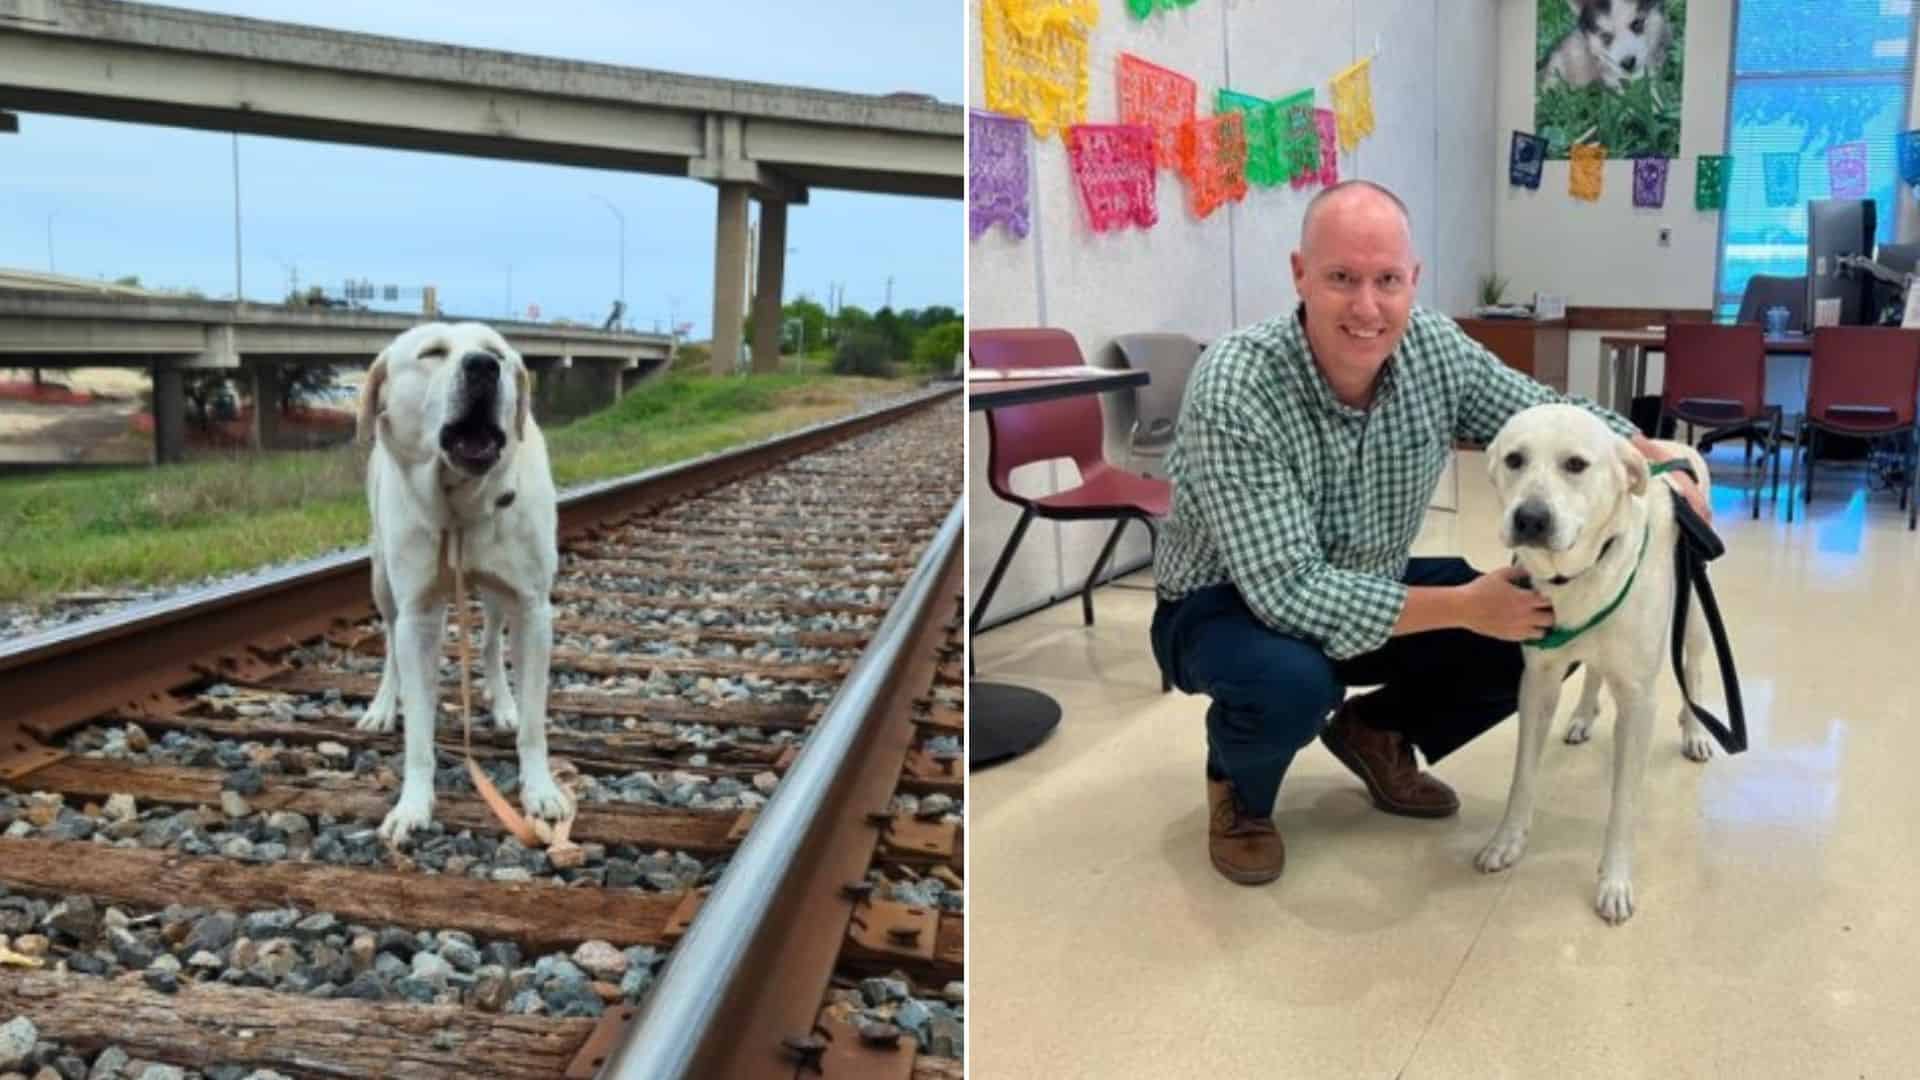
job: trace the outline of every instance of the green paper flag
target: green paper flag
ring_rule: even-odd
[[[1196,0],[1127,0],[1127,6],[1130,13],[1137,18],[1144,19],[1148,17],[1156,7],[1162,10],[1171,10],[1178,7],[1190,6]]]
[[[1317,173],[1320,163],[1319,135],[1314,116],[1314,91],[1310,88],[1273,102],[1276,121],[1281,131],[1281,163],[1283,176],[1299,185],[1305,178]]]
[[[1729,181],[1733,159],[1731,155],[1702,155],[1697,160],[1695,203],[1697,210],[1719,210],[1725,208]]]
[[[1264,186],[1273,186],[1285,180],[1289,174],[1282,156],[1280,119],[1274,102],[1223,88],[1217,91],[1215,113],[1238,111],[1245,114],[1245,134],[1247,149],[1246,180]]]

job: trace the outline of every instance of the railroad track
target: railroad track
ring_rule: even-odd
[[[960,1077],[963,1030],[962,415],[957,395],[947,390],[735,452],[569,493],[562,505],[549,745],[579,804],[571,851],[517,842],[476,797],[463,765],[458,717],[459,629],[445,643],[435,823],[394,851],[375,832],[398,791],[402,735],[354,728],[375,687],[385,646],[360,552],[0,645],[0,1075],[52,1078],[493,1077]],[[494,734],[476,680],[474,757],[511,801],[517,775],[511,733]]]

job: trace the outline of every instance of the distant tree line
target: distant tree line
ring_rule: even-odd
[[[944,305],[897,311],[886,306],[873,313],[854,305],[844,305],[831,315],[822,305],[804,295],[783,306],[784,322],[797,323],[801,333],[783,335],[782,351],[790,353],[803,346],[810,353],[830,346],[836,374],[888,375],[901,364],[931,372],[947,370],[963,347],[963,325],[959,311]]]

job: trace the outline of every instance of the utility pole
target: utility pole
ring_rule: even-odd
[[[890,274],[886,280],[885,302],[883,306],[888,309],[891,309],[891,296],[894,278]]]

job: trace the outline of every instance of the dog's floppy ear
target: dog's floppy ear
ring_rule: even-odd
[[[1645,458],[1627,437],[1618,437],[1616,441],[1616,454],[1625,473],[1628,493],[1638,495],[1645,493],[1650,481],[1650,468]]]
[[[356,428],[356,440],[363,444],[370,443],[374,437],[375,424],[381,409],[381,395],[388,372],[388,354],[383,350],[370,368],[361,390]]]
[[[523,441],[526,421],[529,414],[532,391],[532,377],[523,361],[516,369],[516,403],[514,425],[514,433],[516,441]]]

